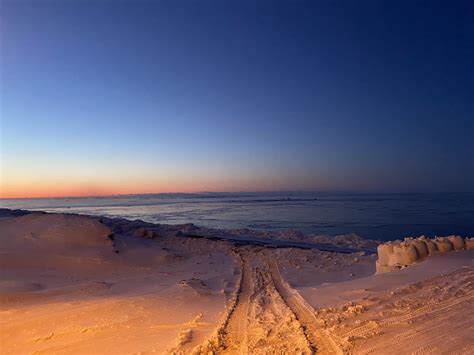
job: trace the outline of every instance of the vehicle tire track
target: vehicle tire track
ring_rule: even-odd
[[[367,348],[364,347],[357,349],[356,353],[363,355],[368,354],[380,353],[384,352],[388,354],[398,354],[403,344],[408,344],[404,346],[405,349],[413,344],[416,344],[416,340],[420,338],[420,330],[409,326],[408,330],[403,331],[392,336],[388,339],[382,340]],[[437,353],[440,351],[436,351],[436,343],[418,348],[411,352],[413,354],[430,354]],[[452,307],[448,308],[444,307],[443,310],[446,311],[443,317],[436,317],[436,324],[449,324],[450,312],[453,308],[461,303],[455,303]],[[435,337],[440,336],[444,333],[444,329],[432,328],[432,332],[431,335]],[[438,313],[437,311],[432,313]],[[390,351],[386,350],[390,348]]]
[[[208,347],[200,347],[198,353],[209,353],[205,351],[210,349],[212,353],[226,354],[264,354],[271,350],[277,353],[287,353],[292,350],[302,354],[309,354],[314,352],[304,332],[303,327],[294,313],[277,290],[271,275],[268,263],[256,252],[241,251],[238,256],[241,261],[241,274],[239,286],[236,292],[235,302],[224,323],[218,342],[218,346],[213,349]]]
[[[428,304],[417,309],[409,313],[402,315],[391,317],[376,323],[372,321],[362,326],[353,329],[341,335],[345,338],[350,337],[363,337],[376,329],[410,321],[425,314],[445,311],[459,304],[472,301],[474,298],[474,294],[469,294],[459,298],[450,299],[442,302]]]
[[[463,314],[467,319],[462,323],[458,323],[457,327],[469,328],[469,319],[472,319],[472,308],[468,308],[474,299],[474,294],[470,286],[472,273],[464,271],[453,274],[462,278],[453,280],[453,275],[449,275],[451,292],[456,292],[446,299],[430,299],[426,305],[414,309],[410,307],[403,314],[383,319],[378,322],[370,321],[369,323],[346,332],[342,336],[354,340],[358,338],[363,339],[374,333],[381,334],[381,338],[375,337],[368,341],[363,341],[357,345],[354,351],[360,354],[368,354],[384,352],[392,354],[397,354],[403,349],[414,354],[430,354],[440,352],[434,341],[444,335],[446,330],[445,326],[449,324],[453,314]],[[423,289],[432,287],[441,288],[439,281],[435,279],[423,285]],[[402,331],[395,331],[389,336],[383,334],[390,334],[390,328],[406,324],[411,324]],[[416,347],[417,340],[426,345]],[[456,346],[451,344],[451,352]],[[454,291],[458,285],[463,287]],[[466,293],[460,297],[461,291]],[[430,331],[426,332],[427,327]]]
[[[294,290],[290,288],[281,275],[277,262],[271,258],[267,258],[268,263],[272,279],[276,289],[286,304],[292,311],[295,315],[297,319],[301,324],[305,334],[313,350],[319,354],[343,354],[342,350],[336,343],[332,336],[326,331],[318,327],[318,320],[312,310],[302,301],[301,296]]]
[[[242,273],[240,289],[237,295],[237,299],[232,313],[231,313],[224,329],[223,346],[224,346],[223,353],[230,352],[234,353],[237,352],[243,354],[247,353],[247,325],[249,309],[251,300],[250,300],[253,290],[253,281],[251,264],[246,255],[242,253],[241,255],[242,265]]]

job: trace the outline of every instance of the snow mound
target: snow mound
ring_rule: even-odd
[[[112,233],[110,229],[95,219],[77,215],[36,213],[25,215],[11,219],[0,221],[0,241],[2,251],[16,251],[20,250],[29,251],[47,250],[50,252],[66,252],[95,249],[99,250],[104,247],[110,250],[111,242],[110,238]]]
[[[467,249],[474,249],[473,238],[464,238],[460,236],[452,235],[447,237],[438,237],[431,239],[421,236],[417,238],[407,238],[403,241],[393,241],[381,244],[377,247],[378,259],[376,263],[377,273],[384,273],[398,270],[416,263],[436,253],[443,253]]]

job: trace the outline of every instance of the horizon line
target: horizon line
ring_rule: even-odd
[[[175,191],[177,192],[160,192],[138,193],[103,194],[91,195],[48,196],[30,197],[0,197],[0,200],[9,200],[16,199],[14,200],[27,199],[56,199],[79,198],[102,198],[111,197],[134,196],[159,195],[186,195],[209,194],[255,194],[259,193],[263,194],[280,193],[306,193],[337,194],[469,194],[474,193],[474,191],[393,191],[379,191],[357,190],[359,191],[351,190],[264,190],[262,191],[207,191],[185,192]]]

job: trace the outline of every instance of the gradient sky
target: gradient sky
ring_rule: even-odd
[[[63,196],[154,192],[297,190],[429,192],[434,191],[474,191],[474,2],[470,1],[213,1],[79,1],[1,0],[1,197]]]

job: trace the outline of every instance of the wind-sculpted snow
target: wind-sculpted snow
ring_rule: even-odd
[[[425,259],[427,257],[436,253],[442,253],[467,249],[474,249],[474,238],[464,238],[460,236],[453,235],[445,237],[438,237],[431,239],[421,236],[415,239],[409,237],[402,241],[394,241],[381,244],[377,247],[378,257],[376,265],[377,269],[377,273],[381,273],[395,271],[414,264]]]

